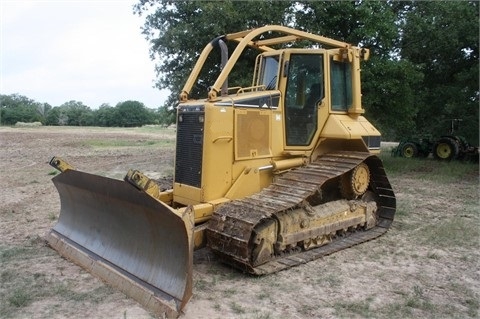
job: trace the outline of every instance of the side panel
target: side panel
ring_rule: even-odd
[[[266,94],[254,93],[227,98],[214,104],[207,103],[203,105],[182,105],[179,110],[177,125],[177,144],[175,170],[175,177],[173,201],[182,205],[192,205],[211,202],[224,197],[228,194],[236,198],[242,194],[250,194],[270,184],[272,179],[271,170],[259,169],[271,165],[272,152],[272,114],[278,109],[281,94],[269,92]],[[275,118],[275,126],[281,126],[281,115],[277,112]],[[245,181],[242,177],[248,177],[249,181]],[[256,175],[254,179],[249,177]]]
[[[263,158],[272,156],[271,147],[271,111],[254,109],[235,109],[235,159],[237,160]]]
[[[233,107],[215,106],[211,104],[207,104],[205,108],[205,121],[204,144],[203,160],[202,181],[202,201],[206,202],[222,198],[231,186],[232,182],[232,172],[234,140],[234,114]]]

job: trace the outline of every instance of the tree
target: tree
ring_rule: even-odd
[[[424,75],[424,79],[417,88],[420,107],[417,118],[417,127],[428,132],[433,132],[438,135],[447,131],[450,126],[450,118],[462,118],[463,122],[458,133],[464,135],[473,143],[478,144],[479,110],[479,69],[478,65],[479,53],[479,3],[462,1],[458,2],[439,1],[431,2],[419,2],[411,2],[411,7],[406,16],[401,45],[401,56],[415,64]]]
[[[423,74],[417,70],[416,66],[407,60],[395,61],[395,60],[372,57],[367,63],[362,72],[363,103],[366,109],[366,116],[382,133],[384,140],[395,140],[403,136],[407,136],[416,130],[416,118],[419,111],[420,105],[417,100],[418,96],[415,88],[422,84]]]
[[[44,120],[45,120],[48,113],[52,108],[52,107],[50,104],[46,103],[37,103],[37,111],[41,116],[43,119]]]
[[[65,103],[60,106],[60,115],[59,120],[63,125],[78,126],[88,126],[93,124],[93,113],[90,108],[79,101],[72,100]]]
[[[174,108],[170,108],[166,106],[162,106],[164,107],[159,107],[156,112],[156,116],[158,119],[158,124],[159,124],[166,127],[176,122],[176,109]]]
[[[390,2],[384,1],[300,1],[296,3],[295,18],[295,27],[310,32],[323,35],[339,40],[369,48],[373,56],[388,58],[395,48],[396,42],[398,35],[398,28],[396,24],[398,11]]]
[[[0,95],[1,115],[1,124],[13,125],[19,122],[45,122],[43,115],[40,111],[44,104],[39,103],[25,96],[18,94],[12,94],[10,95]]]
[[[398,6],[394,3],[385,1],[304,1],[296,3],[299,9],[295,14],[295,20],[298,28],[312,33],[321,34],[359,46],[366,47],[371,50],[371,59],[362,65],[362,81],[363,103],[367,116],[381,131],[384,139],[391,140],[408,133],[417,126],[415,121],[419,106],[416,101],[414,88],[418,86],[423,76],[412,62],[397,59],[400,28],[399,20],[404,8]]]
[[[115,110],[116,109],[112,107],[108,104],[103,103],[99,108],[99,109],[94,111],[94,125],[104,127],[114,126]]]
[[[116,105],[113,118],[113,125],[123,127],[136,127],[151,123],[152,119],[150,118],[149,113],[143,103],[136,101],[124,101],[126,102],[121,102]]]
[[[270,1],[180,1],[140,0],[134,8],[135,14],[146,15],[143,31],[151,45],[150,52],[151,58],[156,61],[157,87],[166,88],[173,92],[166,107],[171,109],[175,107],[178,94],[203,47],[215,36],[270,24],[286,25],[372,49],[371,59],[362,66],[363,90],[363,103],[370,120],[378,125],[388,139],[398,139],[412,132],[443,133],[449,118],[463,118],[462,132],[474,143],[478,145],[479,91],[478,49],[479,35],[479,2],[457,1],[453,2],[443,1],[425,2],[421,1],[299,1],[294,2]],[[206,63],[190,95],[195,99],[203,95],[216,78],[220,63],[218,57],[212,57]],[[253,68],[254,54],[238,63],[229,79],[229,86],[247,86],[251,78],[247,75]]]
[[[347,2],[315,1],[280,2],[276,1],[248,2],[224,1],[220,2],[204,1],[200,2],[180,1],[173,2],[163,1],[142,1],[134,7],[137,14],[148,12],[143,30],[151,44],[151,57],[157,61],[158,87],[170,89],[173,93],[166,107],[173,108],[178,98],[178,94],[204,45],[210,41],[213,35],[219,35],[269,24],[292,25],[299,29],[330,37],[370,48],[377,62],[365,65],[369,85],[365,86],[366,91],[375,95],[370,99],[364,99],[365,108],[373,115],[382,114],[377,121],[380,127],[388,127],[391,123],[395,126],[401,106],[395,105],[395,116],[388,117],[384,104],[389,98],[384,96],[374,97],[389,91],[387,87],[396,87],[398,73],[402,71],[402,67],[394,68],[395,62],[388,63],[398,41],[398,27],[396,23],[399,9],[386,2],[351,1]],[[218,73],[220,60],[213,57],[206,65],[191,96],[197,98],[207,91],[207,87],[213,83]],[[234,70],[234,74],[229,77],[229,86],[249,86],[254,63],[255,53],[245,60],[241,60]],[[400,87],[408,91],[413,83],[406,83],[407,80],[414,80],[416,76],[402,75],[403,79],[402,86],[397,88],[395,94],[399,96],[413,94],[409,92],[399,92]],[[148,11],[151,5],[155,9]],[[394,128],[392,134],[399,130]],[[380,89],[381,84],[386,87]]]
[[[65,125],[65,123],[61,123],[60,119],[61,117],[61,111],[60,107],[56,106],[58,107],[54,107],[47,113],[46,120],[45,124],[48,125],[52,126]]]
[[[140,0],[134,8],[134,12],[139,15],[146,14],[143,32],[151,44],[150,54],[152,59],[156,61],[157,80],[156,86],[161,89],[168,88],[172,93],[169,108],[175,107],[180,92],[189,73],[205,45],[213,39],[211,37],[269,24],[286,24],[286,14],[292,3],[281,1],[220,1],[170,1]],[[212,53],[210,58],[205,65],[198,82],[191,93],[192,97],[196,98],[206,96],[208,86],[213,84],[220,69],[220,52],[216,56]],[[236,68],[236,74],[229,79],[233,85],[249,85],[251,78],[248,74],[252,70],[255,56],[253,55],[246,61],[241,61]]]

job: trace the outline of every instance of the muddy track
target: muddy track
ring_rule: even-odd
[[[337,152],[323,156],[307,166],[293,170],[282,175],[272,184],[258,193],[243,199],[233,201],[221,206],[214,214],[209,223],[208,230],[209,245],[223,262],[230,264],[249,273],[260,275],[272,273],[307,262],[360,243],[373,239],[385,233],[393,221],[396,205],[395,196],[379,158],[368,153]],[[322,192],[329,181],[339,177],[363,162],[368,165],[371,173],[370,190],[374,193],[377,204],[377,225],[369,230],[349,233],[342,237],[337,237],[332,243],[306,251],[286,254],[256,267],[251,264],[250,260],[252,248],[250,243],[256,226],[264,220],[286,211],[302,207],[304,202]]]

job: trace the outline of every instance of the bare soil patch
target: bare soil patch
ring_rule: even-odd
[[[218,262],[207,249],[196,251],[194,258],[194,295],[186,309],[183,318],[478,318],[480,286],[480,231],[478,169],[477,164],[459,163],[441,164],[428,160],[407,162],[403,159],[390,159],[388,150],[383,156],[389,177],[397,196],[398,209],[395,222],[387,234],[376,240],[356,246],[304,265],[264,277],[248,276]],[[129,168],[136,168],[155,178],[173,174],[174,129],[145,128],[121,129],[55,127],[0,127],[0,318],[154,318],[133,300],[114,290],[79,267],[67,261],[45,245],[44,235],[56,222],[60,209],[59,198],[51,179],[55,171],[47,163],[54,154],[62,157],[81,170],[121,179]]]

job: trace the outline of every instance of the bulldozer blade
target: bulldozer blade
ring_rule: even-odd
[[[147,309],[157,314],[171,318],[178,317],[192,295],[193,233],[193,216],[189,208],[181,214],[126,182],[90,174],[74,170],[67,170],[52,179],[60,195],[61,209],[58,222],[46,237],[49,244],[63,256],[71,260],[139,302]]]

